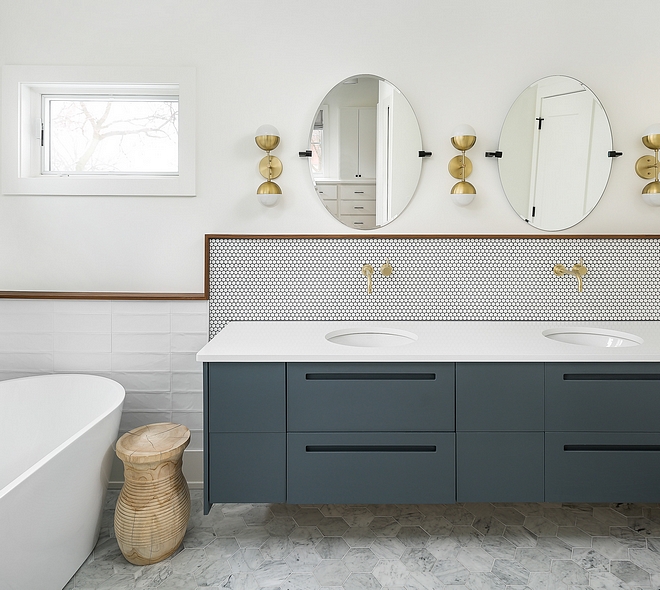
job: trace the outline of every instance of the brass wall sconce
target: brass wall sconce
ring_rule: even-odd
[[[660,206],[660,183],[658,179],[658,152],[660,148],[660,124],[654,124],[646,129],[642,138],[642,143],[648,148],[654,151],[654,156],[643,156],[638,159],[635,165],[636,172],[642,179],[655,179],[645,186],[642,191],[642,198],[648,204],[654,206]]]
[[[473,147],[476,142],[476,131],[469,125],[464,124],[459,126],[454,129],[451,139],[452,146],[463,153],[459,156],[456,156],[450,160],[448,167],[450,175],[460,181],[451,188],[451,195],[454,202],[460,206],[465,206],[472,202],[476,194],[476,190],[474,186],[465,180],[472,172],[472,162],[466,157],[465,152]]]
[[[276,156],[272,156],[270,152],[278,146],[280,142],[280,138],[279,131],[273,125],[262,125],[257,130],[255,134],[255,143],[268,154],[259,162],[259,172],[267,180],[258,187],[257,192],[258,198],[261,203],[266,206],[274,206],[278,201],[282,193],[281,188],[273,180],[281,175],[283,168],[282,163]]]

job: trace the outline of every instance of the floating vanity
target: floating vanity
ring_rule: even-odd
[[[204,364],[205,508],[217,502],[360,503],[545,502],[657,502],[660,495],[660,335],[657,322],[259,322],[231,322],[196,355]]]
[[[541,502],[658,502],[660,496],[660,342],[658,236],[370,236],[207,236],[211,341],[196,357],[204,363],[205,510],[216,502],[362,503]],[[540,79],[524,90],[507,115],[494,156],[509,204],[527,227],[556,232],[577,225],[596,206],[607,184],[615,152],[609,122],[600,101],[583,83],[564,75]],[[344,225],[368,229],[385,226],[403,212],[418,186],[423,158],[433,155],[423,149],[421,131],[407,98],[385,78],[360,74],[340,82],[325,97],[314,114],[307,149],[313,188],[327,210]],[[463,153],[449,163],[450,174],[461,181],[452,190],[456,203],[467,206],[476,191],[466,180],[471,164],[465,153],[476,141],[475,129],[461,124],[451,143]],[[657,135],[647,133],[642,142],[649,148]],[[637,164],[649,175],[649,157]],[[385,323],[378,318],[416,320]],[[624,269],[636,269],[632,282]]]

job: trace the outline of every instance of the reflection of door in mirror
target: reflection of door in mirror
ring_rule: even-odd
[[[361,229],[371,229],[386,224],[402,212],[415,191],[421,170],[421,161],[417,154],[421,148],[421,137],[417,121],[407,100],[392,84],[374,76],[366,75],[348,79],[336,86],[325,98],[316,115],[310,135],[311,160],[310,167],[316,190],[327,210],[346,225]]]
[[[421,171],[422,160],[419,156],[419,151],[421,144],[421,138],[416,118],[407,100],[397,89],[392,87],[393,91],[393,100],[389,138],[390,157],[389,162],[389,189],[391,202],[388,219],[392,219],[398,216],[407,205],[410,197],[415,191]]]
[[[377,134],[379,138],[385,138],[385,141],[377,141],[376,166],[376,225],[382,225],[391,219],[392,201],[391,164],[392,160],[391,145],[389,140],[392,128],[392,121],[394,109],[394,96],[393,87],[385,81],[379,80],[379,99],[377,107]]]
[[[608,178],[611,162],[607,154],[611,146],[611,135],[608,121],[601,104],[589,89],[577,80],[562,76],[554,76],[540,80],[526,89],[515,102],[507,116],[500,139],[500,149],[503,155],[500,161],[500,176],[508,199],[518,214],[535,227],[546,230],[557,230],[569,227],[580,221],[594,208],[601,196]]]
[[[601,174],[603,168],[607,170],[609,163],[602,151],[597,159],[591,147],[600,143],[593,136],[599,126],[593,124],[596,118],[605,116],[593,96],[584,89],[563,94],[555,94],[556,89],[540,89],[538,100],[540,104],[536,138],[537,166],[531,180],[531,215],[540,227],[560,229],[571,225],[575,219],[581,219],[594,207],[602,192],[602,187],[595,181]],[[564,140],[570,136],[570,143]]]

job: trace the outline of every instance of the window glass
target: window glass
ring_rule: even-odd
[[[178,100],[173,97],[121,97],[93,96],[87,97],[43,96],[43,173],[98,174],[178,174]]]
[[[311,164],[312,174],[322,176],[324,171],[323,160],[323,129],[313,129],[311,136],[311,152],[312,150]]]

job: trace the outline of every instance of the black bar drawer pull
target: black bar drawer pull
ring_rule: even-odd
[[[305,448],[306,452],[311,453],[340,452],[436,452],[436,445],[307,445]]]
[[[582,452],[586,451],[595,452],[660,452],[660,445],[608,445],[586,444],[577,444],[575,445],[564,445],[564,451],[569,452]]]
[[[660,380],[660,374],[604,374],[595,373],[591,374],[563,374],[563,380],[568,381],[655,381]]]
[[[324,381],[322,380],[332,381],[355,380],[436,380],[436,373],[306,373],[305,379],[310,381],[315,380]]]

